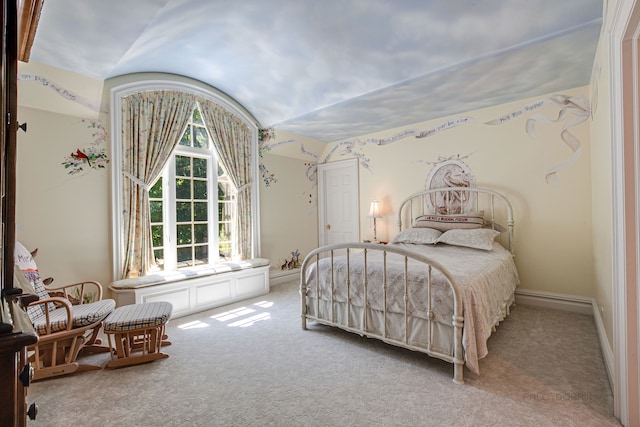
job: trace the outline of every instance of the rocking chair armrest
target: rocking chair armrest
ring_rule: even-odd
[[[55,307],[61,306],[65,309],[67,318],[66,325],[66,331],[73,329],[73,310],[72,305],[67,299],[59,297],[50,297],[48,298],[43,298],[37,301],[35,301],[29,304],[29,307],[37,305],[43,305],[42,309],[44,313],[46,320],[46,333],[47,335],[51,334],[51,325],[49,305],[48,303],[54,303]]]
[[[103,293],[102,285],[96,281],[82,281],[79,282],[57,286],[45,286],[46,292],[62,292],[65,298],[70,299],[70,296],[79,300],[79,304],[84,304],[84,297],[89,294],[92,287],[95,292],[95,296],[94,301],[98,301],[102,299]],[[75,289],[79,287],[79,291],[73,291],[69,292],[69,289]]]

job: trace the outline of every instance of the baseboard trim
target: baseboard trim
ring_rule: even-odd
[[[593,315],[599,339],[602,356],[605,367],[612,390],[614,389],[614,355],[608,339],[606,333],[602,316],[595,299],[592,299],[592,303]]]
[[[572,295],[560,294],[548,292],[528,290],[516,290],[515,294],[516,300],[516,304],[528,305],[561,310],[578,313],[592,315],[595,323],[604,364],[610,384],[613,389],[614,358],[612,349],[607,338],[603,320],[597,304],[594,298],[581,297]]]
[[[297,269],[287,270],[277,270],[270,273],[269,281],[271,286],[278,285],[291,282],[299,279],[300,270],[298,267]]]
[[[572,312],[593,315],[593,306],[592,299],[578,296],[531,290],[524,290],[518,289],[515,293],[516,304],[528,305],[532,306],[555,309]]]

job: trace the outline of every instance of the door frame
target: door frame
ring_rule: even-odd
[[[614,373],[613,384],[614,414],[626,426],[640,426],[640,409],[637,404],[639,399],[640,361],[638,355],[640,351],[640,341],[638,334],[640,327],[640,295],[638,281],[640,277],[640,205],[640,185],[638,181],[640,174],[640,71],[639,61],[640,55],[640,5],[634,0],[619,0],[614,13],[609,41],[610,61],[612,172],[612,289]]]

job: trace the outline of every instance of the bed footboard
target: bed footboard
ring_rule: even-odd
[[[410,252],[400,247],[371,243],[349,243],[321,247],[309,253],[302,263],[300,275],[301,314],[302,329],[307,329],[307,320],[334,327],[439,358],[454,364],[454,383],[463,384],[464,351],[462,343],[463,317],[463,308],[460,289],[450,272],[438,262],[420,254]],[[434,293],[443,292],[443,287],[450,298],[452,309],[450,316],[444,321],[438,315],[435,305]],[[414,297],[419,293],[421,298]]]

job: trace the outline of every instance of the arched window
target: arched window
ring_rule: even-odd
[[[259,257],[257,125],[248,114],[221,94],[206,90],[198,86],[175,82],[154,81],[117,86],[111,90],[113,159],[114,277],[119,278],[133,277],[163,270],[172,271],[180,268],[206,266],[221,261]]]

